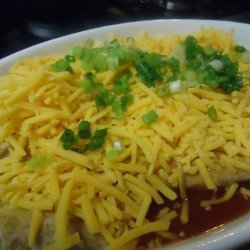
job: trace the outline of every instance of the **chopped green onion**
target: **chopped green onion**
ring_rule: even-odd
[[[94,76],[92,72],[87,72],[85,75],[86,79],[81,82],[80,83],[80,87],[84,89],[87,92],[93,92],[93,91],[96,87],[96,85],[93,80],[94,78]]]
[[[109,93],[105,99],[107,103],[107,104],[112,105],[116,98],[116,95],[113,93]]]
[[[194,82],[198,80],[197,79],[196,72],[192,70],[188,70],[187,68],[187,70],[183,72],[183,80],[194,81]]]
[[[87,121],[81,121],[78,128],[78,136],[81,138],[85,139],[90,137],[91,135],[90,127],[90,123]]]
[[[170,95],[171,93],[168,85],[166,85],[162,87],[156,89],[156,94],[160,97],[162,97]]]
[[[96,130],[95,133],[91,139],[90,143],[87,146],[87,150],[92,151],[96,150],[100,148],[104,145],[105,141],[105,138],[107,134],[107,129],[98,129],[100,130]]]
[[[233,92],[233,91],[237,91],[241,89],[244,86],[243,81],[241,76],[236,76],[234,77],[228,81],[222,82],[220,85],[220,86],[223,90],[225,93],[229,94]]]
[[[194,60],[196,58],[197,46],[197,40],[192,36],[187,36],[187,37],[184,42],[185,46],[185,52],[186,60],[189,61]]]
[[[241,53],[245,52],[246,50],[246,48],[242,46],[238,45],[237,44],[234,48],[235,51]]]
[[[130,74],[126,74],[122,76],[115,82],[114,91],[117,94],[126,94],[130,92],[131,91],[129,82]]]
[[[116,69],[119,65],[119,58],[117,57],[109,57],[108,59],[107,57],[107,62],[108,68],[112,70],[112,69]]]
[[[168,66],[170,67],[173,73],[174,74],[178,73],[180,69],[180,61],[174,57],[170,58],[167,62]]]
[[[87,79],[86,79],[81,82],[80,83],[80,87],[85,90],[85,91],[89,93],[93,91],[95,88],[95,84],[91,81]]]
[[[222,55],[220,58],[220,59],[224,66],[223,71],[224,74],[230,77],[233,77],[238,74],[238,64],[237,62],[233,62],[229,57],[228,55]]]
[[[53,162],[53,158],[50,156],[43,156],[39,158],[34,156],[27,162],[27,166],[31,168],[37,168],[42,166],[45,165],[49,164]]]
[[[216,58],[216,55],[217,57],[220,53],[220,51],[219,51],[215,48],[210,45],[208,46],[204,48],[203,47],[203,51],[204,53],[202,55],[204,59],[208,60],[212,60]]]
[[[107,128],[103,129],[96,130],[94,135],[93,138],[104,138],[107,134]]]
[[[67,62],[72,63],[70,62],[75,62],[75,57],[71,55],[65,55],[65,57],[64,57]]]
[[[137,62],[136,67],[138,76],[143,83],[148,87],[152,87],[155,86],[155,81],[160,80],[161,78],[156,69],[152,67],[151,67],[144,61],[142,61],[138,63]]]
[[[71,47],[71,48],[69,53],[74,57],[78,58],[82,58],[84,51],[84,49],[82,47],[78,46],[75,46]]]
[[[211,107],[207,110],[207,111],[209,118],[214,122],[218,121],[218,118],[217,111],[213,106]]]
[[[124,112],[127,111],[127,107],[128,103],[132,101],[133,99],[133,95],[129,94],[127,95],[121,96],[120,101],[121,101],[121,105]]]
[[[101,107],[105,107],[106,105],[104,98],[99,94],[95,96],[94,99],[96,104],[97,110],[98,111],[99,111]]]
[[[143,115],[142,114],[142,119],[144,123],[148,125],[153,123],[154,122],[158,119],[158,117],[157,113],[153,110],[152,110],[147,113]]]
[[[217,73],[215,69],[211,66],[209,65],[203,70],[198,71],[197,76],[198,81],[203,84],[205,84],[212,88],[215,88],[219,86],[219,83]]]
[[[118,150],[113,149],[109,151],[108,150],[107,157],[110,158],[116,157],[120,155],[120,151]]]
[[[85,75],[86,79],[92,81],[93,81],[94,77],[94,74],[91,72],[87,72]]]
[[[133,66],[137,72],[133,75],[148,87],[156,87],[156,94],[159,96],[165,96],[181,92],[183,87],[187,88],[196,84],[205,84],[212,88],[220,88],[226,93],[230,93],[243,87],[243,80],[242,75],[239,71],[238,59],[242,62],[246,62],[250,61],[250,51],[237,44],[230,55],[224,54],[222,50],[215,48],[210,45],[203,47],[199,44],[196,38],[192,36],[187,36],[182,45],[171,52],[168,57],[162,54],[146,52],[135,47],[134,38],[127,38],[128,43],[127,47],[119,43],[116,39],[110,42],[103,43],[102,46],[94,46],[93,40],[86,41],[84,47],[76,46],[72,47],[69,54],[52,65],[53,71],[66,71],[73,72],[70,63],[79,58],[85,71],[101,72],[116,68],[120,65],[124,65],[128,68],[127,64]],[[126,96],[131,92],[131,85],[130,78],[132,74],[126,72],[115,81],[113,89],[105,89],[103,85],[99,83],[95,83],[93,73],[87,73],[84,80],[80,83],[80,87],[89,93],[93,94],[96,104],[97,110],[107,105],[111,105],[118,119],[123,118],[129,100]],[[238,52],[242,53],[240,56]],[[117,96],[124,95],[124,97]]]
[[[163,56],[161,54],[155,53],[145,53],[144,52],[143,57],[145,61],[150,67],[154,68],[158,68],[162,65],[163,61],[162,60]]]
[[[124,118],[124,112],[121,102],[120,103],[117,99],[116,101],[114,101],[112,105],[113,109],[114,112],[117,120],[120,120]]]
[[[67,150],[70,149],[71,149],[71,147],[77,143],[78,138],[71,129],[68,129],[66,128],[60,138],[60,140],[63,144],[63,148]]]
[[[103,97],[106,104],[112,105],[116,98],[116,97],[115,93],[111,92],[107,91],[109,90],[104,89],[100,91],[100,95]]]
[[[69,63],[64,59],[59,59],[59,60],[55,62],[55,63],[51,65],[53,71],[56,72],[60,72],[67,71],[71,73],[73,73],[73,70]]]
[[[197,70],[198,69],[202,66],[202,62],[200,58],[199,58],[192,60],[188,62],[187,67],[191,69]]]

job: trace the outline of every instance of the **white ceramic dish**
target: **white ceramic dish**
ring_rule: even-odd
[[[4,58],[0,60],[0,75],[7,73],[7,71],[12,64],[24,57],[32,57],[42,55],[64,53],[71,44],[81,44],[89,38],[100,40],[108,39],[108,34],[112,32],[124,37],[135,36],[142,30],[146,30],[151,35],[176,33],[183,34],[192,32],[198,30],[202,27],[214,27],[226,30],[234,29],[234,37],[239,44],[250,48],[250,25],[246,24],[232,22],[222,21],[192,20],[155,20],[153,21],[142,21],[109,26],[103,27],[74,34],[52,40],[29,48]],[[250,213],[234,221],[222,226],[220,226],[211,231],[184,241],[161,248],[161,250],[167,249],[174,250],[193,250],[197,249],[206,250],[213,250],[232,249],[249,241],[250,243]]]

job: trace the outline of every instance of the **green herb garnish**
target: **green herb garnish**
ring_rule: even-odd
[[[71,55],[65,55],[65,60],[70,63],[73,62],[75,62],[75,57]]]
[[[78,139],[78,138],[71,129],[66,128],[60,138],[60,140],[63,144],[63,148],[67,150],[72,148],[72,146],[73,146],[77,143]]]
[[[145,124],[149,125],[153,123],[158,119],[158,115],[157,114],[154,110],[150,110],[149,112],[143,115],[142,114],[142,119]]]
[[[98,129],[100,130],[96,130],[94,135],[93,136],[92,138],[91,136],[90,142],[87,146],[87,150],[92,151],[96,150],[100,148],[104,145],[105,141],[105,138],[107,134],[107,129]]]
[[[126,74],[122,75],[116,82],[115,80],[114,87],[114,92],[117,94],[126,94],[130,92],[131,91],[130,86],[129,79],[131,75],[132,74]]]
[[[97,109],[97,111],[101,110],[99,109],[106,106],[106,104],[105,100],[103,96],[99,94],[97,94],[94,98]]]
[[[69,62],[64,59],[59,59],[59,60],[55,62],[55,63],[51,65],[53,71],[56,72],[60,72],[67,71],[71,73],[73,73],[73,70],[69,63]]]
[[[218,118],[217,111],[213,106],[211,107],[207,110],[207,111],[209,118],[214,122],[218,121]]]
[[[108,150],[107,157],[110,158],[116,157],[120,155],[120,150],[111,149],[109,152]]]
[[[238,45],[237,44],[234,48],[234,51],[241,53],[245,52],[246,50],[246,48],[242,46]]]
[[[27,162],[27,166],[31,168],[37,168],[45,165],[50,164],[53,162],[53,158],[50,156],[46,156],[38,157],[34,156]]]
[[[78,128],[78,136],[83,139],[89,138],[91,135],[90,127],[90,123],[87,121],[81,121]]]
[[[154,87],[156,81],[161,79],[161,77],[155,68],[152,67],[144,61],[142,61],[136,64],[137,74],[141,81],[148,87]]]

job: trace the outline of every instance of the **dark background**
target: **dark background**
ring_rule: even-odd
[[[57,37],[76,32],[105,25],[138,20],[166,18],[189,18],[231,20],[236,21],[250,23],[250,0],[169,0],[92,0],[69,0],[67,1],[59,0],[0,0],[0,58],[32,45]]]
[[[208,19],[227,20],[248,23],[250,24],[250,0],[169,0],[91,0],[69,0],[67,1],[59,0],[0,0],[0,59],[15,52],[41,42],[72,33],[106,25],[138,20],[155,19],[189,18]],[[246,250],[250,249],[250,245],[246,245],[236,250]]]

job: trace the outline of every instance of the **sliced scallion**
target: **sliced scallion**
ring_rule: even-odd
[[[64,57],[67,62],[72,63],[70,62],[75,62],[75,57],[71,55],[65,55],[65,57]]]
[[[73,56],[77,58],[81,58],[83,56],[84,50],[82,47],[78,46],[72,46],[70,49],[69,53]]]
[[[234,48],[235,51],[241,53],[245,52],[246,50],[246,48],[242,46],[238,45],[237,44]]]
[[[162,87],[156,89],[156,94],[160,97],[162,97],[170,95],[171,93],[168,85],[166,85]]]
[[[116,101],[114,101],[112,105],[113,109],[114,112],[117,120],[120,120],[124,118],[124,112],[121,102],[120,103],[117,99]]]
[[[114,91],[117,94],[126,94],[130,92],[131,91],[130,86],[129,80],[130,76],[130,74],[126,74],[122,76],[115,82]]]
[[[207,111],[209,118],[214,122],[218,121],[218,118],[217,111],[213,106],[211,107],[207,110]]]
[[[60,72],[67,71],[71,73],[73,73],[73,70],[69,63],[70,62],[68,62],[64,59],[59,59],[59,60],[55,62],[55,63],[51,65],[52,70],[55,72]]]
[[[90,123],[87,121],[81,121],[78,128],[78,136],[83,139],[89,138],[91,135],[90,127]]]
[[[153,123],[158,119],[158,115],[157,114],[154,110],[150,110],[150,111],[143,115],[142,114],[142,119],[145,124],[149,125]]]
[[[101,110],[99,109],[106,106],[106,104],[104,98],[99,94],[94,97],[94,98],[97,109],[97,111]]]
[[[67,150],[69,149],[77,143],[78,138],[71,129],[66,128],[60,138],[60,140],[63,144],[63,148]]]
[[[96,150],[100,148],[104,145],[105,141],[105,138],[107,134],[107,129],[98,129],[100,130],[96,130],[95,133],[91,139],[90,143],[87,146],[87,150],[92,151]]]
[[[111,158],[119,156],[120,152],[121,151],[113,149],[109,151],[108,150],[107,157],[110,158]]]
[[[37,168],[42,166],[45,165],[49,164],[53,162],[53,158],[50,156],[46,156],[38,157],[34,156],[27,162],[27,166],[31,168]]]

